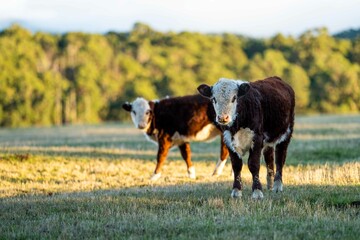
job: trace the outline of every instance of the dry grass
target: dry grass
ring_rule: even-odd
[[[242,173],[245,185],[243,200],[230,199],[231,184],[230,167],[228,163],[222,176],[215,178],[211,176],[218,154],[218,141],[192,144],[193,157],[197,173],[197,180],[187,179],[185,164],[177,150],[172,152],[163,169],[163,177],[155,183],[148,180],[155,167],[156,146],[146,142],[141,134],[128,125],[73,126],[58,128],[5,129],[0,131],[0,238],[105,238],[148,239],[168,238],[185,239],[191,238],[302,239],[357,239],[360,226],[359,204],[360,196],[360,116],[331,116],[298,118],[284,173],[284,193],[275,194],[265,190],[265,199],[261,201],[251,201],[251,176],[245,164]],[[262,165],[260,176],[264,187],[266,172]]]
[[[67,192],[72,192],[115,189],[148,186],[173,186],[181,184],[199,184],[223,182],[228,182],[230,190],[232,180],[230,162],[225,169],[223,175],[219,177],[211,177],[214,166],[214,162],[196,162],[197,180],[187,179],[185,163],[180,160],[175,160],[167,163],[164,168],[163,173],[163,177],[158,181],[152,183],[149,179],[155,166],[155,162],[142,160],[132,160],[128,159],[120,160],[77,159],[58,157],[30,156],[25,160],[19,161],[19,156],[15,156],[9,155],[0,162],[1,182],[0,197],[10,197],[19,195],[36,194],[49,194]],[[296,186],[305,184],[323,186],[331,185],[338,186],[355,186],[360,184],[360,162],[353,162],[340,165],[324,164],[325,165],[289,166],[285,167],[284,184]],[[251,174],[245,165],[242,176],[246,185],[251,186]],[[262,182],[265,187],[266,179],[266,169],[262,165],[260,174]]]

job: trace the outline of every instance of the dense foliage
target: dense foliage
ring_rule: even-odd
[[[275,75],[280,76],[292,85],[297,95],[297,112],[324,112],[329,113],[360,112],[360,38],[351,40],[333,38],[324,28],[306,32],[297,38],[284,36],[280,34],[268,39],[252,39],[231,34],[213,35],[186,32],[178,33],[169,32],[165,33],[155,31],[145,24],[137,23],[130,33],[119,33],[111,32],[104,35],[97,34],[71,33],[60,35],[39,32],[34,34],[16,24],[0,32],[0,126],[45,125],[71,123],[92,123],[104,120],[122,120],[125,115],[121,110],[121,103],[139,96],[151,99],[195,93],[198,85],[205,82],[211,84],[221,77],[244,79],[251,81]]]
[[[354,39],[360,37],[360,28],[358,29],[349,29],[338,33],[333,36],[339,38]]]

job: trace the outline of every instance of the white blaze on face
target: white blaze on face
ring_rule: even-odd
[[[142,98],[137,98],[132,104],[131,113],[131,117],[133,122],[136,127],[145,131],[147,130],[150,125],[151,109],[149,104],[148,101]]]
[[[212,102],[217,116],[216,121],[221,124],[231,125],[236,117],[237,114],[236,109],[237,104],[238,92],[239,86],[245,81],[228,79],[224,78],[220,78],[218,82],[212,87]]]

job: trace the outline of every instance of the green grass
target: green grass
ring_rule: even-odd
[[[358,239],[360,227],[360,116],[329,116],[297,117],[294,137],[289,149],[284,175],[284,192],[277,194],[265,190],[263,201],[251,201],[251,176],[245,163],[242,173],[245,186],[242,199],[236,200],[230,198],[232,182],[230,163],[226,166],[223,175],[217,178],[210,177],[219,154],[219,139],[209,143],[192,143],[193,158],[197,173],[197,180],[189,180],[186,175],[186,167],[177,150],[172,151],[163,169],[163,177],[154,183],[148,180],[155,167],[156,146],[144,140],[144,136],[130,125],[112,124],[89,126],[74,126],[43,128],[9,129],[0,130],[0,239],[51,239],[55,238],[70,239],[116,238],[127,239],[161,239],[166,238],[187,239],[191,238],[208,239],[246,238],[251,239]],[[260,176],[265,187],[266,169],[262,166]]]

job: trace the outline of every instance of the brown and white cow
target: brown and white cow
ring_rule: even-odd
[[[187,165],[188,174],[190,178],[196,178],[195,169],[192,163],[191,158],[190,141],[207,141],[221,134],[221,139],[220,158],[217,164],[213,175],[220,175],[223,169],[229,154],[228,150],[223,140],[220,129],[216,126],[214,109],[209,99],[198,94],[187,96],[170,98],[166,98],[158,101],[148,101],[143,98],[137,98],[133,103],[124,103],[123,108],[127,111],[131,112],[131,117],[134,124],[137,128],[141,129],[147,138],[158,144],[157,163],[155,171],[150,180],[157,180],[161,175],[161,169],[171,147],[178,146],[180,150],[181,154]]]
[[[282,176],[282,172],[286,157],[288,146],[293,132],[294,120],[295,94],[292,88],[278,77],[271,77],[266,79],[250,83],[239,80],[234,80],[222,78],[212,86],[203,84],[198,87],[198,91],[203,95],[211,99],[216,113],[216,120],[221,126],[225,142],[229,149],[234,173],[234,181],[231,196],[235,198],[241,197],[242,193],[241,171],[243,163],[242,158],[245,153],[249,151],[248,166],[253,178],[252,191],[252,198],[257,199],[263,199],[262,186],[259,179],[260,157],[263,152],[267,168],[267,188],[277,192],[283,190]],[[275,160],[276,167],[275,182],[274,181],[274,148],[276,153]]]

